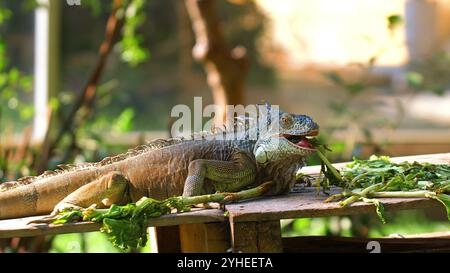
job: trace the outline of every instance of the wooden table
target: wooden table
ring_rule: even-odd
[[[317,194],[316,188],[302,188],[297,192],[282,196],[271,197],[225,205],[226,217],[223,210],[213,209],[204,210],[200,209],[184,213],[168,215],[149,220],[149,227],[154,227],[151,231],[153,251],[166,252],[224,252],[228,251],[241,252],[281,252],[285,250],[294,250],[292,240],[281,237],[280,219],[349,215],[375,212],[375,206],[361,202],[357,202],[347,207],[343,208],[336,203],[324,203],[326,196],[322,194]],[[0,221],[0,238],[33,236],[51,234],[98,231],[101,225],[89,222],[60,225],[26,225],[36,216],[18,219],[4,220]],[[434,200],[422,198],[391,198],[389,199],[379,199],[383,202],[386,211],[410,209],[421,209],[433,207],[441,207],[440,203]],[[450,153],[439,154],[393,158],[394,161],[414,161],[436,163],[450,163]],[[439,234],[436,242],[432,240],[435,246],[447,246],[450,251],[450,233]],[[319,166],[313,166],[302,169],[303,174],[317,175],[319,171]],[[408,244],[416,243],[416,247],[426,245],[421,238],[415,238]],[[330,192],[335,193],[339,192],[339,188],[332,188]],[[338,169],[345,165],[344,163],[334,164]],[[360,241],[356,242],[362,244],[361,239],[352,239]],[[380,239],[390,243],[389,239]],[[296,244],[302,245],[298,239]]]

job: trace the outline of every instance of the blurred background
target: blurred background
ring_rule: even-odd
[[[193,105],[193,96],[201,96],[204,104],[247,104],[268,102],[279,105],[285,111],[310,115],[321,125],[321,139],[331,147],[330,159],[334,162],[351,160],[353,156],[365,158],[374,153],[392,156],[450,152],[450,0],[281,0],[208,0],[205,7],[196,7],[196,1],[118,0],[0,0],[0,182],[9,181],[22,176],[38,174],[61,163],[97,161],[108,155],[120,153],[149,139],[169,136],[171,122],[170,111],[177,104]],[[393,233],[410,234],[450,229],[442,210],[402,211],[389,215],[390,223],[382,225],[375,216],[360,216],[286,220],[282,224],[284,236],[307,235],[385,236]],[[101,233],[87,233],[0,240],[0,250],[8,252],[39,251],[64,252],[118,252]],[[218,73],[232,82],[231,86],[216,84],[213,79]],[[215,62],[214,56],[224,56],[216,66],[225,68],[217,72],[209,65]],[[192,27],[192,22],[210,27],[210,33]],[[314,157],[308,160],[310,165],[319,164]],[[195,12],[197,8],[209,15],[205,17]],[[149,247],[137,251],[152,251]]]

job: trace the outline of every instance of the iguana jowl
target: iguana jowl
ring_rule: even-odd
[[[107,207],[114,203],[119,204],[136,201],[145,196],[157,199],[163,199],[173,196],[191,196],[222,191],[232,192],[242,190],[271,180],[276,183],[269,194],[281,194],[289,191],[295,182],[295,174],[304,164],[304,158],[316,150],[307,141],[306,136],[315,136],[318,132],[318,126],[309,116],[291,114],[280,111],[269,121],[270,125],[277,124],[278,131],[269,130],[255,139],[248,138],[234,139],[195,138],[191,139],[176,138],[165,140],[156,140],[121,155],[105,159],[100,162],[61,166],[59,170],[46,172],[38,177],[26,177],[14,182],[7,182],[0,185],[0,219],[13,218],[51,213],[54,215],[63,209],[69,207],[88,207],[95,203],[98,207]],[[254,130],[247,126],[244,130]]]

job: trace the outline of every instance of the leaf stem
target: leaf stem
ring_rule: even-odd
[[[375,191],[380,188],[383,184],[381,183],[379,183],[372,185],[362,190],[361,192],[355,194],[358,194],[348,198],[343,201],[339,202],[339,205],[344,206],[346,206],[354,202],[358,201],[361,197],[365,197],[366,196],[370,193]]]
[[[339,182],[342,183],[343,181],[341,176],[337,170],[326,157],[325,157],[323,148],[321,147],[317,147],[317,154],[322,161],[327,167]]]
[[[274,181],[270,181],[262,184],[256,187],[238,192],[226,192],[204,195],[188,197],[183,197],[182,200],[183,203],[188,206],[198,204],[211,202],[228,203],[228,202],[244,200],[261,196],[265,193],[274,185]]]
[[[424,198],[430,195],[436,195],[434,192],[430,191],[387,191],[382,192],[372,192],[367,195],[368,196],[376,198]]]

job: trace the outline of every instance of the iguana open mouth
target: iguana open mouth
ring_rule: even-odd
[[[282,134],[281,137],[283,137],[293,144],[303,149],[315,150],[315,149],[314,145],[308,140],[315,138],[314,137],[318,135],[318,130],[314,130],[304,135],[298,135]]]

